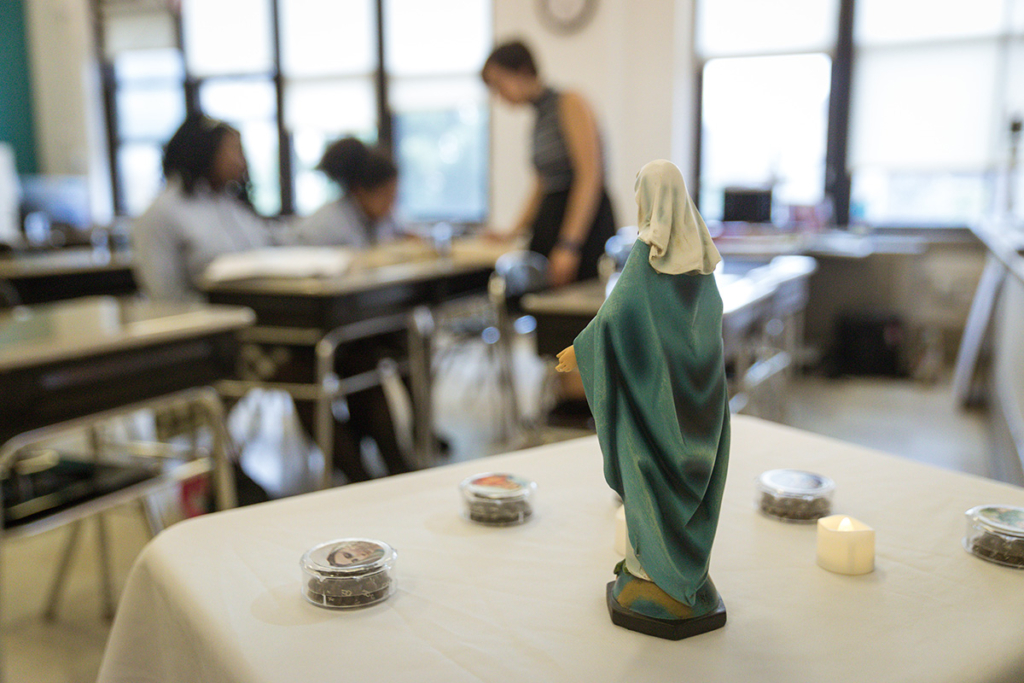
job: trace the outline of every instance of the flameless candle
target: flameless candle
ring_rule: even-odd
[[[869,573],[874,570],[875,540],[875,533],[873,529],[859,521],[843,515],[834,515],[817,520],[817,565],[836,574],[857,575]]]

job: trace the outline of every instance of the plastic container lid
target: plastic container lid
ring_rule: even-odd
[[[757,481],[757,504],[763,514],[786,522],[809,523],[829,515],[831,511],[831,500],[835,487],[834,481],[826,476],[806,471],[789,469],[778,469],[762,472]]]
[[[761,474],[758,480],[761,490],[782,497],[792,497],[815,496],[830,493],[835,489],[835,483],[831,478],[818,474],[801,470],[787,469],[768,470]]]
[[[966,516],[988,530],[997,532],[1004,535],[1024,539],[1024,508],[1012,506],[984,505],[967,510]]]
[[[970,509],[965,513],[967,526],[963,544],[967,551],[978,557],[994,563],[1024,570],[1024,508],[1011,506],[991,505],[983,505]]]
[[[472,476],[462,481],[459,487],[465,501],[467,517],[473,521],[491,525],[507,525],[523,523],[532,515],[531,499],[536,489],[536,484],[530,480],[508,473],[488,472]]]

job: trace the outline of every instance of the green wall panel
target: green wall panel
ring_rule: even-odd
[[[0,0],[0,140],[12,145],[16,155],[18,171],[22,173],[33,173],[37,171],[32,115],[32,98],[25,31],[24,0]]]

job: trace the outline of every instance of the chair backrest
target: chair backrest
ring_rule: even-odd
[[[624,266],[638,235],[638,229],[634,226],[627,226],[621,228],[611,237],[605,242],[605,255],[609,257],[615,264],[615,270],[621,270]]]
[[[495,265],[495,274],[504,280],[504,294],[507,299],[517,299],[528,293],[538,291],[547,287],[548,283],[547,275],[548,259],[541,254],[529,251],[518,251],[505,254],[498,258]]]

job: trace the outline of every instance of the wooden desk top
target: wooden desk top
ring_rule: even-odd
[[[1016,227],[1006,223],[998,222],[992,222],[972,227],[972,231],[985,245],[988,250],[1020,281],[1024,283],[1024,226]]]
[[[605,284],[598,280],[588,280],[545,292],[524,296],[522,304],[525,311],[532,314],[539,314],[577,316],[594,316],[605,300]],[[716,279],[723,301],[723,316],[728,316],[764,300],[772,294],[775,288],[775,282],[765,278],[750,278],[734,274],[716,273]]]
[[[409,283],[493,267],[498,257],[514,248],[506,243],[488,242],[478,238],[455,241],[449,256],[439,256],[432,246],[426,242],[410,241],[385,245],[360,252],[348,272],[338,276],[328,277],[264,278],[211,283],[204,284],[205,291],[213,293],[253,294],[312,297],[328,297],[360,292],[398,283]]]
[[[247,308],[198,304],[153,303],[134,299],[119,299],[112,297],[87,297],[58,303],[19,307],[0,314],[0,372],[96,355],[186,338],[193,338],[246,327],[254,322],[255,316]]]
[[[55,276],[108,271],[129,270],[133,264],[131,252],[96,250],[90,247],[76,247],[56,250],[7,254],[0,256],[0,279],[13,280],[26,278]]]

